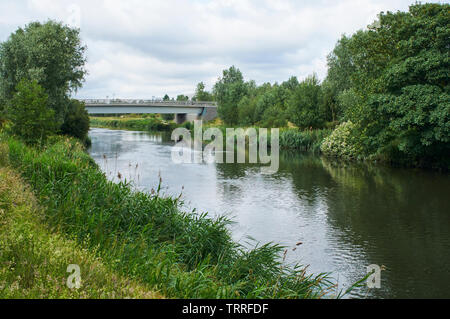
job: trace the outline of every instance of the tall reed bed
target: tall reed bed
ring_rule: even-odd
[[[331,134],[332,130],[331,129],[309,130],[302,130],[296,129],[290,128],[292,129],[285,129],[280,131],[280,148],[289,149],[296,149],[304,151],[310,151],[316,153],[320,153],[320,147],[324,139]]]
[[[205,215],[196,215],[183,212],[177,198],[161,197],[158,189],[152,193],[133,192],[131,186],[124,182],[118,184],[108,181],[89,155],[84,152],[81,145],[72,139],[60,138],[40,150],[31,148],[10,137],[7,141],[9,148],[9,161],[33,187],[40,202],[46,208],[45,219],[52,229],[56,229],[96,252],[118,273],[150,285],[168,297],[191,298],[317,298],[333,287],[324,274],[308,275],[303,267],[285,267],[281,259],[283,248],[275,244],[266,244],[249,251],[232,241],[228,227],[229,221],[223,217],[212,219]]]

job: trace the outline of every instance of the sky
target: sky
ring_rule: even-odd
[[[87,45],[87,75],[83,88],[76,93],[77,98],[144,98],[161,97],[166,94],[174,98],[179,94],[193,95],[197,83],[203,81],[209,91],[225,69],[233,65],[241,70],[246,80],[255,80],[258,85],[267,82],[282,82],[293,76],[303,79],[314,72],[322,79],[327,75],[326,58],[342,34],[350,35],[372,23],[381,11],[405,11],[414,0],[305,0],[301,1],[273,0],[126,0],[83,0],[79,1],[51,0],[0,0],[0,41],[5,41],[11,33],[33,21],[56,20],[80,28],[82,41]]]

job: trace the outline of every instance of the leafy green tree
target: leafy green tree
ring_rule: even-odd
[[[17,85],[23,79],[29,79],[35,81],[44,88],[48,96],[48,103],[55,112],[55,120],[60,126],[68,109],[67,101],[70,94],[81,87],[86,71],[84,67],[86,59],[84,54],[86,47],[81,44],[78,30],[53,21],[49,21],[45,23],[34,22],[27,25],[24,29],[20,28],[9,37],[7,41],[0,44],[0,94],[8,100],[13,96]]]
[[[86,141],[87,139],[89,128],[89,116],[84,104],[84,103],[74,99],[71,99],[68,103],[69,106],[68,111],[66,114],[64,122],[61,128],[62,133],[78,138],[82,141]]]
[[[9,102],[7,110],[7,116],[11,123],[11,132],[22,139],[27,143],[31,144],[35,144],[39,142],[43,143],[49,135],[55,133],[57,128],[55,124],[55,114],[54,110],[48,107],[48,96],[43,88],[35,81],[22,80],[17,84],[15,92]]]
[[[213,91],[218,103],[218,113],[221,119],[227,124],[234,125],[239,123],[238,113],[238,104],[242,98],[247,94],[248,86],[244,83],[243,76],[240,70],[233,66],[228,69],[223,71],[223,76],[215,83]]]
[[[255,118],[254,118],[256,106],[256,99],[248,96],[245,96],[239,101],[238,106],[238,112],[239,123],[240,125],[249,126],[254,124],[255,122]]]
[[[205,84],[202,82],[201,82],[197,84],[197,85],[195,94],[193,98],[194,101],[214,101],[214,98],[212,94],[205,90]]]
[[[176,101],[189,101],[189,97],[184,95],[178,95],[176,99]]]
[[[450,61],[449,57],[450,19],[450,4],[418,4],[410,6],[409,12],[385,13],[379,14],[379,21],[371,26],[365,31],[359,31],[346,41],[346,58],[336,58],[336,65],[343,65],[350,60],[351,72],[346,73],[350,82],[348,89],[343,91],[344,97],[339,99],[347,103],[345,114],[359,129],[362,143],[367,154],[376,154],[387,155],[389,159],[402,161],[419,165],[431,165],[448,157],[450,149],[450,116],[449,77]],[[352,108],[350,100],[356,102]]]
[[[165,94],[163,98],[163,101],[170,101],[170,98],[168,94]]]
[[[321,95],[321,87],[315,74],[308,77],[303,81],[299,85],[295,90],[289,102],[288,111],[290,121],[301,128],[317,128],[323,125],[324,117],[320,107]]]

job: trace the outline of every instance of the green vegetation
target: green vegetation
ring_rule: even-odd
[[[179,126],[176,123],[167,121],[157,117],[141,117],[127,116],[119,118],[113,117],[91,117],[90,122],[93,127],[102,127],[116,129],[127,129],[139,131],[171,131]],[[187,123],[183,125],[188,125],[191,123]]]
[[[450,65],[448,45],[450,16],[450,4],[418,4],[410,6],[409,12],[381,13],[378,20],[365,31],[359,31],[350,37],[343,36],[329,58],[328,81],[335,91],[334,99],[339,107],[341,121],[351,120],[354,124],[352,128],[355,137],[349,147],[356,147],[360,156],[376,158],[406,165],[450,167],[450,122],[449,69]]]
[[[89,127],[88,119],[84,114],[84,105],[70,99],[70,95],[81,87],[86,72],[84,66],[86,59],[84,55],[86,48],[80,44],[79,30],[51,21],[44,23],[34,22],[27,25],[24,29],[20,28],[9,37],[7,41],[0,44],[0,118],[2,123],[5,118],[14,118],[14,125],[21,125],[25,128],[30,122],[20,124],[21,119],[15,113],[19,108],[34,109],[38,112],[42,111],[42,117],[34,112],[35,116],[45,119],[63,133],[80,138],[86,138]],[[43,99],[36,95],[37,101],[33,101],[29,98],[19,102],[27,104],[16,104],[11,108],[5,108],[17,94],[17,89],[26,87],[23,81],[39,85],[47,95],[45,104],[36,109],[37,104],[43,103]],[[26,138],[27,142],[33,142],[40,137],[39,133],[31,138],[22,134],[18,135]],[[30,118],[23,118],[26,122]],[[20,113],[26,113],[23,109]],[[32,127],[32,131],[38,129]]]
[[[54,120],[54,111],[47,107],[48,96],[40,85],[35,81],[31,81],[22,80],[17,84],[16,91],[11,99],[7,108],[7,114],[8,118],[11,122],[10,128],[12,133],[21,138],[29,144],[44,143],[48,136],[56,131]]]
[[[348,121],[341,124],[332,132],[330,136],[326,137],[321,144],[320,148],[323,153],[334,157],[338,157],[349,160],[357,159],[360,155],[360,151],[357,147],[357,143],[353,142],[358,138],[354,135],[355,133],[355,126],[352,122]]]
[[[0,159],[0,298],[90,298],[161,298],[161,296],[142,284],[118,275],[109,269],[100,258],[74,241],[56,232],[50,232],[44,221],[45,211],[40,207],[31,190],[14,171],[6,167],[1,167],[6,164]],[[80,289],[69,289],[66,284],[68,276],[67,266],[74,263],[80,266],[82,280]],[[0,144],[1,156],[8,155],[4,144]]]
[[[41,149],[32,148],[14,139],[3,137],[9,150],[7,160],[34,189],[38,202],[44,208],[43,220],[50,229],[70,237],[85,249],[94,252],[115,272],[124,277],[141,282],[168,297],[197,298],[318,298],[332,288],[323,273],[317,276],[307,275],[303,267],[289,268],[282,265],[280,255],[283,249],[277,245],[266,245],[247,251],[232,240],[227,226],[229,222],[223,218],[211,219],[204,215],[182,213],[180,199],[160,197],[159,189],[149,194],[136,192],[125,181],[118,184],[109,181],[78,143],[73,140],[58,137]]]
[[[68,111],[66,114],[64,122],[61,128],[62,133],[71,136],[75,137],[82,141],[87,141],[88,137],[87,135],[89,130],[90,122],[89,116],[84,104],[83,103],[73,99],[69,101],[68,107]]]
[[[315,153],[320,153],[321,149],[320,148],[324,139],[331,134],[332,130],[328,129],[307,130],[291,129],[282,129],[279,136],[280,137],[279,144],[281,149],[295,149],[303,151],[311,151]]]
[[[376,21],[365,30],[360,30],[350,37],[343,35],[328,58],[328,75],[321,84],[314,74],[299,82],[294,76],[280,85],[267,83],[257,87],[254,81],[245,82],[241,72],[235,66],[223,71],[223,75],[215,85],[213,92],[218,103],[218,112],[225,125],[234,125],[270,127],[286,127],[288,122],[295,124],[299,129],[320,129],[351,121],[353,125],[343,124],[333,136],[335,140],[321,149],[327,155],[355,159],[374,159],[404,165],[450,168],[450,113],[449,76],[450,63],[448,46],[450,17],[450,4],[416,4],[411,6],[408,12],[381,13]],[[345,146],[335,144],[342,139],[343,127],[352,138],[346,140]]]
[[[214,96],[210,93],[205,90],[205,84],[202,82],[201,82],[197,84],[196,91],[194,97],[191,99],[194,101],[214,101]]]

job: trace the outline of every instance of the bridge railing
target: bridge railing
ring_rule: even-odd
[[[97,104],[102,105],[106,104],[111,105],[117,104],[124,105],[131,105],[160,104],[166,106],[217,106],[216,102],[198,101],[165,101],[161,99],[79,99],[86,104],[94,105]]]

